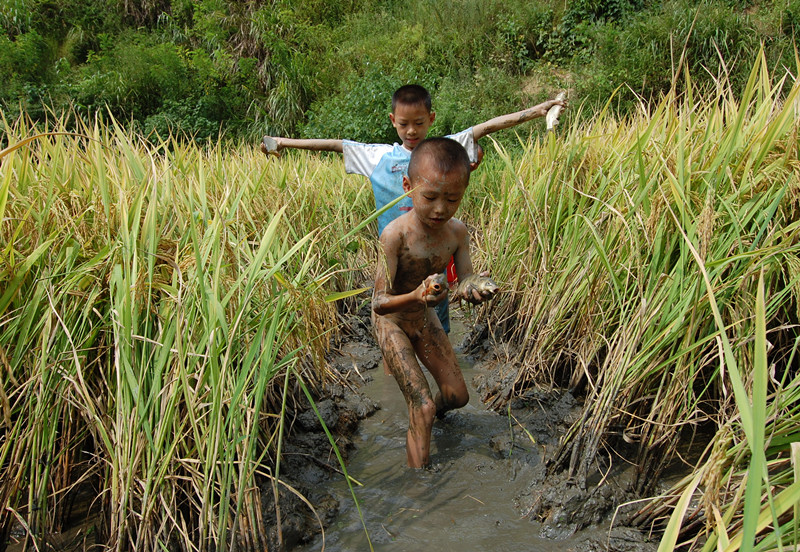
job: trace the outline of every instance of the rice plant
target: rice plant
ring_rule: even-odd
[[[75,500],[89,499],[89,510],[99,513],[94,540],[112,550],[214,550],[221,547],[266,549],[262,503],[277,499],[281,478],[278,459],[286,409],[298,392],[297,386],[317,388],[325,378],[323,355],[338,330],[335,307],[324,295],[363,284],[359,270],[342,270],[343,263],[369,251],[357,242],[339,243],[330,225],[353,221],[366,194],[341,175],[323,177],[340,185],[335,194],[315,187],[325,163],[267,164],[254,148],[215,146],[204,150],[169,138],[153,146],[111,122],[83,126],[77,133],[65,133],[59,120],[42,130],[22,121],[3,121],[8,148],[0,153],[0,365],[4,374],[0,407],[0,526],[4,543],[13,528],[40,549],[62,528]]]
[[[755,549],[764,550],[792,546],[798,536],[789,505],[797,501],[789,444],[798,440],[795,402],[797,393],[798,263],[798,120],[800,87],[790,72],[773,78],[760,55],[743,90],[732,90],[722,76],[713,91],[696,90],[687,74],[684,95],[671,94],[627,119],[618,121],[604,111],[562,135],[523,143],[526,151],[518,161],[497,147],[502,166],[499,175],[476,179],[471,220],[480,229],[478,266],[488,266],[509,291],[481,313],[498,337],[509,342],[521,366],[514,388],[488,399],[497,406],[532,384],[564,385],[587,394],[581,419],[569,430],[553,459],[552,470],[565,469],[582,487],[599,468],[598,455],[609,450],[632,450],[637,471],[636,490],[646,496],[674,457],[679,444],[701,429],[714,435],[695,476],[688,476],[679,489],[641,513],[636,523],[651,524],[672,509],[684,489],[698,487],[703,497],[682,534],[696,547],[707,538],[706,549]]]

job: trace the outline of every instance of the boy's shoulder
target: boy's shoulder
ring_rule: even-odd
[[[343,150],[346,172],[360,174],[370,177],[377,168],[382,167],[378,172],[404,172],[410,160],[411,152],[399,144],[369,144],[351,141],[343,140]]]
[[[364,151],[379,152],[385,153],[397,150],[407,151],[402,145],[396,142],[392,144],[384,143],[365,143],[346,139],[342,140],[343,148],[359,151],[364,150]]]
[[[412,221],[411,217],[413,217],[413,211],[407,211],[395,218],[386,225],[380,237],[381,241],[384,241],[384,237],[387,239],[395,239],[410,231],[414,231],[410,224]]]
[[[468,234],[468,229],[465,223],[458,219],[454,217],[448,221],[448,227],[450,231],[453,238],[457,240],[461,240],[464,235]]]

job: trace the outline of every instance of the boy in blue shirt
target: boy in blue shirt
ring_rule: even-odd
[[[286,148],[338,152],[344,155],[346,173],[365,175],[370,179],[378,211],[403,193],[403,177],[406,176],[412,151],[426,136],[435,119],[430,93],[421,85],[411,84],[400,87],[393,95],[390,119],[402,144],[366,144],[348,140],[332,139],[299,139],[265,136],[260,148],[265,154],[279,156],[281,151]],[[562,100],[550,100],[521,111],[497,117],[447,137],[459,142],[466,150],[470,160],[470,167],[474,170],[482,160],[482,151],[476,141],[491,133],[546,115],[549,109],[555,106],[566,107]],[[410,197],[406,197],[384,213],[378,219],[378,235],[380,236],[387,224],[402,214],[411,210],[413,205]],[[449,332],[448,300],[437,305],[437,313],[445,331]]]

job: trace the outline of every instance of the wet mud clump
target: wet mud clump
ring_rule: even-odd
[[[514,498],[520,513],[540,525],[540,536],[557,541],[569,539],[567,550],[578,552],[599,550],[626,552],[644,552],[657,550],[657,544],[637,528],[624,526],[638,508],[633,487],[636,469],[617,454],[596,458],[597,473],[583,489],[565,472],[551,469],[562,438],[580,416],[582,399],[563,389],[531,388],[514,398],[519,368],[514,362],[495,359],[491,353],[475,365],[477,373],[473,382],[484,403],[500,411],[506,411],[513,426],[513,432],[495,437],[491,443],[501,457],[513,454],[515,444],[535,442],[541,453],[541,461],[535,466],[528,488]],[[477,343],[485,350],[484,341]]]

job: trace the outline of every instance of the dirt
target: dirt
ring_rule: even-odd
[[[429,534],[416,518],[425,518],[428,524],[440,524],[417,498],[427,495],[438,511],[449,508],[443,515],[476,527],[489,515],[500,532],[490,537],[499,549],[644,552],[657,549],[657,543],[635,528],[625,526],[625,522],[636,508],[631,490],[632,469],[625,461],[597,458],[598,476],[582,490],[563,474],[548,474],[547,463],[563,435],[580,413],[582,399],[560,389],[533,389],[508,403],[499,415],[487,410],[478,400],[508,395],[516,377],[513,363],[497,361],[483,328],[472,328],[467,321],[460,355],[469,362],[477,410],[465,413],[452,412],[433,434],[442,452],[432,456],[434,468],[423,476],[402,465],[402,405],[386,406],[400,411],[399,422],[387,412],[363,434],[362,423],[382,407],[364,394],[363,388],[375,388],[372,379],[384,377],[380,353],[371,337],[366,316],[350,318],[348,337],[329,357],[330,367],[344,378],[345,384],[329,385],[317,406],[325,422],[332,431],[346,461],[354,459],[353,477],[371,472],[369,466],[386,448],[393,455],[388,465],[373,466],[379,475],[371,485],[383,486],[390,479],[399,481],[395,487],[361,491],[362,513],[357,515],[337,461],[312,409],[297,412],[281,470],[288,481],[313,504],[327,534],[325,550],[346,550],[361,546],[365,527],[376,550],[401,550],[415,541],[447,548],[447,534]],[[320,523],[304,502],[285,490],[280,495],[283,550],[321,550]],[[470,471],[485,479],[490,472],[499,474],[490,499],[447,489],[452,473]],[[279,550],[272,487],[264,489],[265,519],[269,519],[270,550]],[[466,502],[441,499],[441,493],[470,498],[486,506],[470,515]],[[417,503],[396,502],[385,512],[378,512],[388,497],[411,493]],[[532,544],[503,543],[504,536],[523,532],[532,536],[519,541]],[[366,439],[377,439],[377,448],[367,449]],[[487,454],[471,454],[480,448]],[[464,318],[456,309],[455,319]],[[470,536],[477,544],[481,536]],[[358,457],[362,446],[367,452]]]

